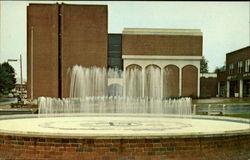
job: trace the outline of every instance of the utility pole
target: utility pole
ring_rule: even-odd
[[[22,72],[22,56],[20,53],[20,67],[21,81],[20,87],[21,95],[20,95],[22,100],[23,97],[23,93],[22,95],[23,92],[23,90],[22,83],[23,85]]]
[[[20,97],[22,100],[23,96],[23,93],[22,95],[23,91],[23,86],[22,88],[23,84],[22,86],[23,82],[22,75],[22,56],[20,53],[20,59],[12,59],[8,59],[8,62],[17,62],[19,60],[20,62],[20,77],[21,75],[20,79],[21,77],[20,88]]]

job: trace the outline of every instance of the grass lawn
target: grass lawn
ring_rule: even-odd
[[[227,114],[223,116],[233,117],[242,118],[246,118],[250,119],[250,112],[248,113],[234,114]]]
[[[1,103],[0,106],[10,105],[12,103],[5,102],[7,103]]]
[[[245,113],[233,114],[228,114],[222,116],[230,117],[241,118],[245,118],[250,119],[250,111],[249,113]],[[207,115],[207,113],[198,113],[195,115]]]

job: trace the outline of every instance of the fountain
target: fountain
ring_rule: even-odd
[[[131,69],[126,71],[126,78],[121,71],[113,69],[108,70],[96,67],[86,68],[79,66],[74,66],[70,72],[71,77],[70,88],[70,97],[62,99],[43,97],[39,97],[39,115],[0,116],[0,159],[86,159],[111,160],[116,159],[131,160],[140,159],[144,160],[151,159],[194,159],[198,160],[207,159],[234,159],[245,160],[250,158],[250,135],[249,120],[232,118],[205,116],[195,116],[191,115],[191,98],[166,99],[162,97],[162,87],[159,81],[161,73],[159,69],[153,66],[148,67],[146,71],[145,77],[143,77],[140,69]],[[111,87],[107,85],[110,78],[122,78],[126,80],[124,88],[115,86]],[[145,86],[142,86],[142,81],[145,81]]]
[[[169,99],[164,99],[161,96],[160,69],[153,66],[148,67],[145,78],[146,83],[145,88],[145,97],[142,96],[143,87],[142,84],[142,72],[138,69],[131,69],[126,72],[126,88],[111,88],[112,91],[108,91],[109,87],[107,86],[108,78],[123,78],[123,72],[116,69],[109,69],[94,67],[86,68],[76,65],[71,69],[70,74],[71,79],[70,86],[70,98],[59,99],[47,97],[41,97],[38,99],[39,107],[39,114],[62,113],[136,113],[140,114],[142,113],[175,114],[181,116],[191,115],[191,98]],[[126,95],[122,95],[122,90],[126,90]],[[108,96],[109,92],[113,92],[112,96]]]

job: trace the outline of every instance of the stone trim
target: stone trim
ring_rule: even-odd
[[[164,56],[148,55],[122,55],[122,59],[127,60],[133,60],[131,59],[138,60],[201,60],[202,58],[202,56]]]
[[[194,36],[202,36],[202,33],[200,29],[175,29],[151,28],[124,28],[122,34],[131,35],[177,35]]]

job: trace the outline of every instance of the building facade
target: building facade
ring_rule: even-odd
[[[42,96],[55,97],[68,97],[69,91],[69,68],[77,64],[86,67],[94,66],[103,67],[107,67],[108,28],[107,17],[107,5],[77,5],[55,4],[30,4],[27,8],[27,51],[28,97],[32,99]]]
[[[59,84],[59,64],[58,35],[59,29],[58,20],[59,6],[56,4],[32,4],[27,7],[27,88],[28,98],[36,98],[42,96],[59,97],[59,90],[58,92]]]
[[[218,73],[218,89],[219,87],[218,93],[221,93],[224,89],[226,93],[226,97],[241,97],[239,98],[246,97],[250,97],[250,46],[243,48],[226,54],[226,71],[221,73]]]
[[[61,7],[61,56],[61,79],[62,97],[69,97],[69,80],[68,69],[76,64],[85,67],[95,66],[100,67],[107,67],[107,63],[108,29],[108,14],[107,5],[66,5],[62,4]]]
[[[124,61],[124,72],[125,72],[132,67],[135,66],[142,70],[142,77],[145,77],[146,72],[148,67],[152,65],[159,68],[161,73],[160,80],[162,90],[161,93],[161,97],[176,97],[183,96],[200,97],[200,61],[202,58],[202,33],[200,30],[190,29],[185,30],[183,29],[154,29],[132,28],[126,28],[123,30],[122,43],[122,57]],[[146,83],[143,78],[142,84],[142,97],[145,93],[145,87]],[[164,74],[167,69],[168,75]]]
[[[108,10],[106,5],[78,5],[56,4],[30,4],[27,8],[27,70],[28,76],[27,80],[28,98],[33,99],[41,96],[62,98],[69,96],[70,68],[75,65],[80,65],[84,67],[88,67],[93,66],[109,68],[117,68],[125,72],[132,67],[136,66],[140,67],[144,76],[149,66],[159,67],[160,71],[161,97],[176,97],[185,96],[200,97],[200,61],[202,58],[202,31],[193,29],[154,29],[132,28],[125,28],[122,34],[108,34]],[[140,95],[145,96],[145,87],[147,82],[143,81],[141,85],[143,89]],[[126,82],[119,81],[126,89]],[[168,70],[168,76],[164,73]]]

